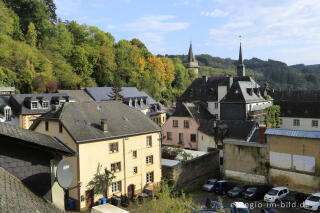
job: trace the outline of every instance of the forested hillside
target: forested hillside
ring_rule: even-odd
[[[55,12],[56,8],[53,0],[0,0],[0,84],[16,87],[18,93],[55,92],[57,88],[66,89],[75,89],[88,86],[113,86],[116,80],[123,86],[134,86],[148,93],[157,100],[166,104],[166,100],[173,100],[182,93],[195,77],[194,70],[186,70],[179,59],[170,59],[166,57],[157,57],[151,54],[143,43],[134,37],[131,41],[121,40],[115,43],[115,39],[109,32],[104,32],[94,26],[80,25],[74,21],[60,21]]]
[[[302,64],[290,66],[282,62],[273,60],[264,61],[257,58],[253,58],[249,60],[243,60],[246,67],[246,74],[254,77],[257,81],[261,83],[268,82],[273,88],[278,89],[320,89],[320,65],[309,65],[307,66]],[[206,54],[198,55],[197,54],[196,58],[199,62],[200,66],[200,75],[215,76],[220,75],[224,75],[229,74],[236,75],[237,60],[233,60],[229,58],[225,59],[217,57],[213,57]],[[184,64],[187,62],[187,55],[170,55],[166,57],[173,58],[180,58]]]

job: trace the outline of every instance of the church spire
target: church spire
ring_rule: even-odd
[[[195,62],[195,58],[193,52],[192,43],[190,40],[190,44],[188,56],[188,63],[193,62]]]
[[[242,49],[241,40],[240,42],[239,57],[237,67],[237,75],[240,76],[245,76],[245,65],[243,63],[242,53]]]

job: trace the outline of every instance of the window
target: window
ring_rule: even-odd
[[[31,109],[37,109],[38,107],[38,103],[36,101],[32,101],[34,102],[31,102]]]
[[[293,122],[293,126],[300,126],[300,120],[298,119],[294,119]]]
[[[133,152],[133,158],[137,158],[137,151],[135,149]]]
[[[6,121],[10,121],[11,119],[11,108],[5,108],[4,112]]]
[[[48,101],[44,101],[42,104],[42,106],[44,109],[48,109],[49,107],[49,102]]]
[[[312,120],[312,127],[318,127],[318,120]]]
[[[172,140],[172,132],[167,132],[167,140]]]
[[[174,128],[178,128],[178,120],[173,120],[173,126]]]
[[[48,131],[49,131],[49,122],[47,121],[45,121],[45,130]]]
[[[183,144],[184,142],[183,133],[179,133],[179,144]]]
[[[281,118],[280,120],[280,125],[284,124],[283,123],[283,120]]]
[[[111,164],[111,172],[117,172],[121,171],[121,164],[122,163],[119,162]]]
[[[147,136],[147,147],[151,147],[152,145],[152,136]]]
[[[59,132],[62,133],[63,131],[63,127],[61,121],[59,124]]]
[[[151,155],[152,156],[147,156],[146,159],[146,164],[153,164],[153,156]]]
[[[110,152],[113,153],[118,152],[118,143],[112,143],[108,146],[110,146]]]
[[[190,137],[191,142],[196,142],[196,134],[191,134]]]
[[[215,109],[218,109],[218,103],[215,103],[214,105]]]
[[[146,182],[148,183],[152,183],[154,180],[154,173],[152,172],[150,172],[146,174]]]
[[[184,120],[184,128],[189,128],[189,121],[188,120]]]
[[[112,183],[112,191],[113,193],[118,192],[122,191],[121,190],[121,181],[116,182]]]
[[[133,170],[133,174],[137,174],[137,167],[134,167]]]

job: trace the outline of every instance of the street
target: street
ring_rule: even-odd
[[[287,208],[283,205],[285,204],[278,203],[276,207],[275,205],[277,204],[271,203],[266,203],[266,202],[262,200],[258,201],[254,201],[246,200],[242,198],[231,198],[226,195],[219,195],[223,200],[223,205],[225,209],[229,209],[231,203],[234,202],[244,202],[248,206],[251,211],[251,213],[260,213],[261,208],[269,207],[270,208],[275,209],[280,213],[293,213],[310,212],[303,209],[297,208]],[[218,201],[218,197],[215,193],[211,192],[206,192],[202,191],[196,198],[193,199],[195,203],[203,208],[205,208],[205,203],[207,198]],[[228,212],[230,211],[225,211]]]

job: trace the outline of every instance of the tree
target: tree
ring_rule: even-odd
[[[112,92],[110,96],[109,94],[110,99],[113,100],[118,101],[122,101],[123,99],[123,97],[120,92],[122,91],[121,85],[118,79],[119,78],[116,78],[114,84],[112,88]]]
[[[273,127],[271,128],[280,128],[280,106],[278,105],[274,105],[272,106],[268,107],[264,109],[265,113],[266,111],[265,122],[267,128]]]
[[[36,46],[37,40],[37,32],[35,28],[35,26],[31,21],[28,26],[28,32],[27,30],[26,40],[28,44],[34,47]]]
[[[111,171],[107,170],[107,168],[104,169],[104,173],[101,173],[101,169],[102,165],[100,164],[98,164],[97,171],[92,180],[88,183],[87,187],[92,190],[92,189],[94,190],[94,194],[101,195],[101,194],[106,198],[108,197],[108,193],[109,185],[110,187],[114,178],[115,180],[115,177]]]

